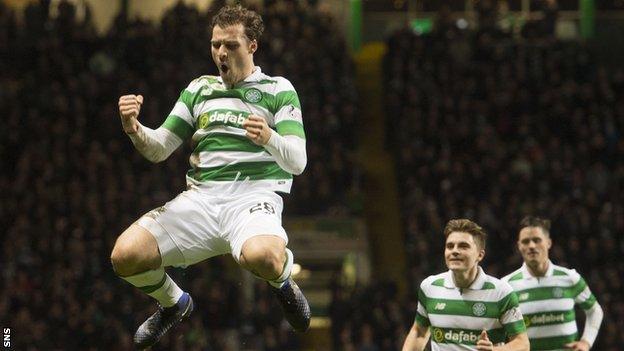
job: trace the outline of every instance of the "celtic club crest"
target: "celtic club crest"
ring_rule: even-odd
[[[474,304],[472,308],[472,311],[474,315],[479,317],[485,315],[486,311],[486,307],[484,303],[478,302]]]
[[[262,94],[259,90],[255,88],[251,88],[246,91],[244,95],[245,99],[249,102],[254,103],[258,103],[262,98]]]

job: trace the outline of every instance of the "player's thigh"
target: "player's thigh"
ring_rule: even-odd
[[[244,242],[242,246],[241,250],[243,254],[246,252],[250,253],[265,250],[273,251],[278,252],[284,252],[286,245],[286,241],[283,237],[271,234],[257,234],[247,238]]]
[[[129,275],[160,267],[161,263],[161,258],[157,242],[153,235],[147,229],[135,224],[131,224],[117,239],[111,254],[111,260],[116,271],[123,275]]]
[[[137,224],[145,228],[154,235],[161,253],[163,266],[188,266],[214,256],[221,255],[229,252],[229,247],[224,239],[219,235],[218,218],[219,206],[208,199],[197,188],[192,188],[183,192],[163,206],[149,212],[138,220]]]
[[[279,255],[283,255],[284,249],[288,242],[288,237],[282,225],[281,216],[283,208],[283,199],[274,192],[264,192],[254,193],[234,199],[225,212],[226,234],[231,250],[232,255],[236,261],[240,263],[240,258],[243,248],[248,252],[262,250]]]

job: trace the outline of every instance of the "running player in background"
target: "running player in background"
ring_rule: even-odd
[[[295,330],[302,332],[309,328],[310,310],[306,299],[290,276],[294,256],[286,246],[288,239],[281,222],[283,200],[276,192],[289,193],[293,175],[301,174],[307,162],[300,102],[292,84],[286,78],[265,76],[252,59],[265,25],[259,15],[240,6],[225,6],[212,19],[211,52],[221,76],[202,76],[194,80],[184,89],[168,117],[158,129],[154,130],[141,125],[137,120],[143,100],[142,95],[126,95],[119,98],[119,108],[123,129],[139,152],[151,162],[162,162],[185,141],[190,139],[193,151],[190,157],[191,168],[186,174],[188,189],[169,202],[144,215],[119,236],[112,251],[111,262],[117,275],[156,299],[159,304],[158,310],[139,327],[134,336],[135,346],[143,348],[155,344],[165,332],[189,316],[193,308],[193,300],[165,272],[165,266],[190,266],[211,257],[230,253],[240,265],[271,285],[288,321]]]
[[[449,271],[427,277],[420,285],[416,318],[414,323],[408,334],[403,346],[403,351],[424,350],[430,337],[432,350],[508,350],[529,351],[529,344],[523,319],[519,309],[516,295],[507,283],[486,274],[478,264],[484,259],[486,234],[480,226],[466,218],[448,221],[444,230],[446,238],[444,257]]]
[[[524,261],[522,267],[502,278],[512,286],[517,293],[526,324],[532,350],[565,350],[586,351],[590,349],[596,338],[603,318],[603,311],[583,278],[574,270],[555,265],[549,259],[549,251],[552,245],[552,241],[550,237],[550,220],[535,217],[524,217],[520,223],[520,230],[517,245]],[[584,310],[586,315],[584,331],[580,341],[578,337],[574,307],[576,305]]]

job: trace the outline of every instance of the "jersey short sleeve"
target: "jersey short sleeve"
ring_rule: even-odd
[[[186,88],[182,90],[179,97],[170,113],[162,125],[162,126],[175,134],[182,140],[186,140],[194,133],[196,118],[193,112],[193,107],[196,101],[201,88],[204,84],[205,79],[199,78],[190,83]]]
[[[283,136],[290,135],[294,135],[299,137],[305,139],[305,134],[303,124],[301,106],[298,95],[293,86],[286,78],[278,77],[273,103],[275,127],[278,134]]]
[[[593,307],[596,302],[596,298],[591,291],[585,281],[576,270],[570,270],[569,274],[572,279],[574,284],[571,288],[571,293],[574,299],[575,304],[584,310],[587,310]]]
[[[508,283],[501,282],[504,297],[499,301],[500,321],[507,336],[511,336],[526,332],[526,328],[519,305],[519,301],[517,295]]]
[[[427,304],[427,298],[421,286],[418,291],[418,300],[417,311],[415,321],[418,325],[425,327],[429,327],[431,325],[426,308]]]

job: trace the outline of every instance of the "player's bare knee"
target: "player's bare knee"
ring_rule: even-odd
[[[284,252],[280,253],[275,249],[268,247],[253,247],[255,248],[246,250],[241,257],[241,263],[243,267],[257,274],[266,279],[275,279],[280,275],[285,261],[285,256]]]
[[[266,250],[265,257],[265,262],[267,270],[271,273],[271,278],[276,278],[280,276],[282,272],[286,258],[284,250],[280,250],[273,248]]]
[[[133,252],[122,244],[117,243],[113,249],[110,257],[112,266],[115,273],[119,276],[127,276],[135,274],[136,267],[139,260]]]
[[[141,249],[138,249],[127,243],[120,243],[118,242],[113,249],[111,256],[111,262],[114,272],[119,276],[124,277],[133,275],[152,269],[158,268],[154,262],[144,255]]]
[[[111,254],[111,263],[116,274],[123,277],[132,275],[160,267],[162,261],[160,255],[157,243],[151,234],[144,229],[136,225],[132,225],[120,235],[116,242]]]
[[[121,249],[116,245],[113,249],[110,256],[111,264],[115,273],[119,276],[125,276],[127,272],[128,262],[127,257]]]

